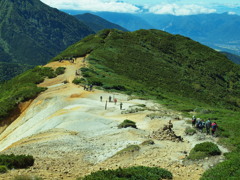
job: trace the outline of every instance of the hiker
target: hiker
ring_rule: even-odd
[[[86,90],[86,85],[83,86],[84,90]]]
[[[76,76],[80,75],[78,72],[78,70],[76,70],[75,74]]]
[[[169,124],[168,127],[170,131],[172,131],[173,125],[171,121],[172,120],[169,120]]]
[[[201,119],[199,118],[197,118],[196,122],[196,126],[195,126],[198,130],[199,128],[199,126],[201,122]]]
[[[196,117],[194,115],[192,118],[192,127],[195,127],[196,123]]]
[[[215,122],[211,124],[212,132],[212,136],[214,136],[217,128],[217,126],[216,122]]]
[[[114,100],[115,106],[117,102],[117,99],[115,97]]]
[[[92,91],[93,85],[91,83],[89,87],[90,91]]]
[[[105,111],[107,108],[107,99],[105,105]]]
[[[109,96],[109,102],[111,102],[111,98],[113,97]]]
[[[205,124],[204,120],[201,120],[199,124],[199,130],[202,134],[203,131],[204,126],[205,128]]]
[[[206,134],[209,135],[210,134],[211,122],[209,118],[206,122]]]
[[[102,96],[100,96],[100,100],[102,103]]]
[[[122,107],[123,105],[121,101],[120,106],[120,110],[122,110]]]

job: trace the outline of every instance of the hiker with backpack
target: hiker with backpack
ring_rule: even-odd
[[[194,115],[192,118],[192,127],[195,127],[196,123],[196,117]]]
[[[214,122],[211,124],[212,132],[212,136],[214,136],[218,126],[217,126],[216,122]]]
[[[212,124],[209,118],[206,122],[206,134],[209,135],[210,133],[211,124]]]
[[[200,118],[197,118],[196,122],[196,126],[195,126],[198,130],[201,122]]]
[[[116,97],[115,99],[114,97],[114,103],[116,106],[117,101]]]
[[[204,120],[201,120],[198,125],[199,130],[202,134],[203,131],[203,127],[204,129],[205,124]]]

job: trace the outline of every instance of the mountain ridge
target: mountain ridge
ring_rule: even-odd
[[[116,29],[124,31],[128,31],[128,30],[116,24],[110,22],[98,16],[94,15],[90,13],[83,13],[85,14],[80,14],[73,16],[75,17],[81,21],[82,21],[92,29],[96,32],[97,32],[104,29]]]
[[[159,30],[141,30],[133,32],[125,32],[110,30],[100,31],[97,36],[89,36],[81,41],[71,46],[54,59],[59,59],[60,57],[81,56],[91,52],[89,59],[90,65],[92,61],[92,68],[86,71],[86,77],[90,78],[90,82],[101,84],[107,88],[115,87],[123,90],[138,91],[143,93],[150,90],[141,86],[148,87],[154,89],[156,94],[166,94],[170,93],[181,95],[185,97],[198,99],[198,101],[210,102],[211,98],[213,105],[219,101],[219,106],[223,100],[221,96],[225,96],[225,103],[235,103],[231,94],[235,97],[240,94],[237,88],[239,84],[238,80],[240,76],[239,66],[230,61],[222,54],[210,48],[183,36],[170,34]],[[104,73],[103,68],[113,76],[116,75],[115,84],[111,79],[111,83],[106,82],[110,78],[103,78],[109,73]],[[137,88],[132,87],[131,83],[126,85],[128,80],[135,81]],[[155,84],[150,80],[155,78]],[[173,87],[178,86],[178,90]],[[122,74],[125,78],[118,75]],[[124,83],[123,79],[127,80]],[[237,104],[238,100],[236,99]]]
[[[112,12],[107,13],[103,12],[79,11],[61,10],[71,14],[80,13],[84,13],[89,12],[100,16],[106,19],[111,22],[116,23],[125,28],[132,31],[143,29],[157,29],[166,31],[173,34],[180,34],[191,38],[213,48],[239,55],[240,51],[239,23],[240,19],[240,15],[231,15],[227,13],[223,13],[217,14],[218,13],[191,15],[179,16],[164,14],[141,13],[137,14],[126,13],[122,13],[123,18],[121,18],[121,13],[116,13]],[[128,23],[133,16],[134,16],[136,23]],[[123,19],[130,19],[126,20]],[[109,16],[106,15],[109,14]]]

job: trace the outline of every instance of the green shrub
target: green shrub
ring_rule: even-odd
[[[239,152],[237,153],[228,153],[226,156],[227,160],[218,164],[212,168],[208,169],[203,175],[201,178],[201,180],[219,179],[239,179],[240,175],[240,169],[239,171],[240,163],[240,154]]]
[[[56,75],[60,75],[65,73],[65,69],[67,68],[63,67],[58,67],[55,71]]]
[[[42,77],[55,78],[57,76],[53,69],[50,67],[44,67],[38,66],[34,68],[33,71],[34,72],[38,72]]]
[[[119,168],[115,170],[105,170],[94,172],[89,175],[84,177],[83,180],[127,180],[125,179],[134,180],[156,180],[167,179],[171,179],[173,178],[172,173],[166,170],[161,168],[153,167],[136,166],[136,167],[123,168]],[[78,180],[82,179],[80,178],[78,178]]]
[[[8,170],[6,166],[0,165],[0,173],[6,173]]]
[[[34,176],[34,177],[27,175],[17,175],[19,176],[15,176],[13,180],[42,180],[42,178],[40,177]]]
[[[127,90],[125,86],[121,85],[104,85],[103,88],[107,90],[112,90],[110,89],[121,91],[126,91]]]
[[[155,144],[153,140],[147,140],[143,142],[142,145],[151,145]]]
[[[100,81],[94,80],[95,81],[91,81],[90,84],[97,86],[102,86],[104,84]]]
[[[196,130],[190,127],[186,127],[185,132],[186,135],[194,135],[196,132]]]
[[[156,118],[157,119],[162,117],[162,114],[160,113],[152,113],[145,116],[151,119],[155,119]]]
[[[139,105],[135,105],[143,108],[147,107],[146,106],[145,104],[137,104]]]
[[[86,80],[84,78],[80,78],[78,77],[76,78],[71,82],[77,85],[82,84],[86,84]]]
[[[34,162],[34,160],[33,156],[25,155],[16,155],[13,154],[9,155],[0,155],[0,165],[4,165],[5,166],[9,169],[16,168],[14,169],[26,168],[30,166],[33,166]]]
[[[96,71],[91,68],[87,68],[83,67],[81,68],[80,68],[82,76],[86,78],[93,77],[97,75],[99,73],[96,72],[94,72]]]
[[[202,142],[204,143],[196,144],[195,146],[190,152],[189,157],[188,155],[188,159],[194,160],[198,159],[202,159],[206,157],[218,155],[222,154],[221,153],[221,152],[217,145],[211,142]]]
[[[125,120],[120,124],[119,123],[118,128],[127,128],[128,127],[137,128],[136,125],[137,124],[133,121],[127,119]]]
[[[69,83],[68,80],[64,80],[63,83],[65,84]]]

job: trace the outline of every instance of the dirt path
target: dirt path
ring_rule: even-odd
[[[186,155],[197,142],[209,140],[217,141],[208,137],[204,140],[197,140],[199,134],[192,137],[185,136],[184,132],[188,118],[182,117],[181,113],[170,110],[149,100],[141,100],[117,93],[109,93],[95,89],[93,92],[85,91],[80,87],[71,83],[76,76],[75,72],[81,67],[86,66],[83,62],[83,58],[78,58],[74,64],[67,61],[50,63],[46,66],[56,68],[61,66],[66,68],[66,73],[53,79],[47,79],[39,86],[48,87],[48,90],[40,94],[28,107],[0,136],[0,150],[3,153],[26,154],[33,155],[36,160],[34,166],[25,170],[12,170],[6,174],[0,175],[0,179],[10,179],[19,174],[24,174],[40,176],[45,179],[74,179],[100,169],[112,169],[120,167],[127,167],[135,165],[154,166],[169,169],[173,174],[175,179],[199,179],[204,170],[211,164],[200,162],[185,164],[183,161]],[[152,132],[162,128],[170,120],[172,120],[176,134],[180,135],[184,138],[184,142],[173,142],[165,139],[161,140],[151,139],[156,143],[153,145],[142,145],[143,142],[149,140],[149,136]],[[116,127],[125,119],[129,119],[136,122],[138,129],[129,128],[119,129]],[[139,145],[141,150],[120,154],[116,154],[129,145]],[[105,110],[105,103],[109,96],[119,99],[116,105],[112,102],[108,103],[107,110]],[[120,110],[119,102],[123,102],[123,110]],[[100,101],[100,96],[103,96],[103,102]],[[68,84],[62,83],[67,80]],[[151,113],[151,117],[156,116],[153,118],[148,117]],[[136,109],[142,109],[137,112]]]

